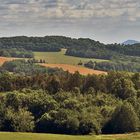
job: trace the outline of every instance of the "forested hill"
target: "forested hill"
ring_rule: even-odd
[[[61,50],[61,48],[66,48],[73,45],[73,40],[70,38],[65,37],[61,36],[53,36],[37,37],[29,37],[23,36],[19,36],[17,37],[8,37],[0,38],[0,48],[23,48],[27,50],[36,51],[47,51],[56,52]]]
[[[96,42],[92,40],[86,39],[81,39],[77,40],[80,41],[80,44],[75,47],[74,46],[69,48],[68,49],[66,53],[68,55],[80,57],[90,58],[107,59],[112,59],[113,57],[126,55],[131,56],[140,56],[140,44],[130,45],[113,44],[108,44],[106,45],[99,42]]]
[[[0,38],[0,49],[5,48],[22,48],[27,50],[36,51],[50,51],[55,52],[60,51],[61,48],[66,48],[68,49],[66,53],[66,55],[69,55],[81,57],[95,58],[106,59],[110,59],[114,56],[122,55],[139,56],[140,56],[140,44],[131,45],[111,44],[106,45],[97,41],[96,41],[86,38],[73,39],[73,38],[61,36],[53,36],[37,37],[33,37],[20,36],[16,37],[10,37]]]

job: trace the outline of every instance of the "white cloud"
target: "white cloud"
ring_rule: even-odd
[[[138,0],[76,0],[76,2],[73,0],[28,0],[24,0],[20,3],[19,0],[0,0],[2,5],[0,9],[0,12],[10,15],[17,13],[17,17],[19,14],[19,18],[21,17],[21,13],[26,12],[27,15],[31,17],[36,17],[36,18],[40,17],[49,19],[56,18],[73,18],[77,19],[82,18],[98,18],[111,17],[113,18],[119,16],[127,15],[127,17],[126,17],[128,20],[134,18],[134,19],[139,18],[140,10],[140,1]],[[7,11],[2,8],[8,8],[8,10]]]
[[[27,33],[31,27],[32,30],[46,28],[46,32],[52,26],[55,28],[51,29],[55,32],[60,29],[62,30],[63,26],[69,32],[73,31],[72,28],[75,30],[77,29],[81,34],[85,34],[84,29],[90,32],[94,31],[95,32],[106,32],[110,33],[112,31],[118,31],[119,29],[123,30],[132,27],[140,28],[139,22],[140,20],[140,0],[0,0],[1,5],[0,6],[0,18],[1,20],[0,25],[0,29],[4,30],[8,32],[9,27],[11,30],[18,29],[19,26],[23,29],[28,27],[28,30],[25,29]],[[88,33],[91,34],[93,33]]]

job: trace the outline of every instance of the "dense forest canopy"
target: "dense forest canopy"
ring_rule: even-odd
[[[32,37],[20,36],[18,37],[1,38],[0,39],[0,48],[23,48],[27,50],[38,51],[49,51],[54,52],[52,51],[56,52],[61,50],[61,48],[63,48],[68,47],[71,41],[71,39],[66,37],[53,36],[39,37]]]
[[[60,51],[61,48],[66,48],[68,49],[66,54],[69,55],[77,56],[81,57],[96,58],[109,59],[115,55],[121,54],[123,55],[140,56],[140,50],[139,48],[140,44],[129,45],[111,44],[106,45],[97,41],[96,41],[86,38],[72,39],[74,38],[59,36],[54,36],[36,37],[32,37],[20,36],[18,37],[0,38],[0,48],[23,48],[27,50],[38,51]]]
[[[73,74],[56,69],[56,70],[50,72],[44,68],[33,63],[30,67],[29,64],[30,62],[21,60],[15,60],[11,62],[7,62],[1,67],[0,78],[0,131],[29,132],[49,133],[70,134],[83,134],[83,135],[92,133],[96,134],[105,133],[105,134],[112,133],[124,133],[140,131],[140,73],[132,74],[124,72],[111,72],[106,75],[94,75],[82,76],[77,72]],[[26,67],[28,69],[26,72]]]
[[[113,58],[113,57],[126,55],[129,56],[140,56],[140,44],[134,45],[129,45],[113,44],[108,44],[106,45],[101,43],[97,41],[95,41],[88,39],[78,39],[78,43],[80,43],[76,46],[73,46],[69,48],[68,49],[66,53],[68,55],[70,55],[80,57],[90,58],[105,59],[109,59],[109,60]]]

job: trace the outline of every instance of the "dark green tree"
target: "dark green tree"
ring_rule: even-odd
[[[108,133],[106,134],[114,133],[112,134],[121,133],[125,133],[134,132],[138,131],[139,125],[139,119],[133,107],[130,103],[124,102],[124,103],[118,106],[114,112],[111,118],[105,125],[102,130],[103,133]]]

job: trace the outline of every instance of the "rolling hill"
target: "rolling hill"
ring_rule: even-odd
[[[126,41],[121,44],[127,45],[131,45],[135,44],[140,43],[140,41],[132,40],[128,40]]]

